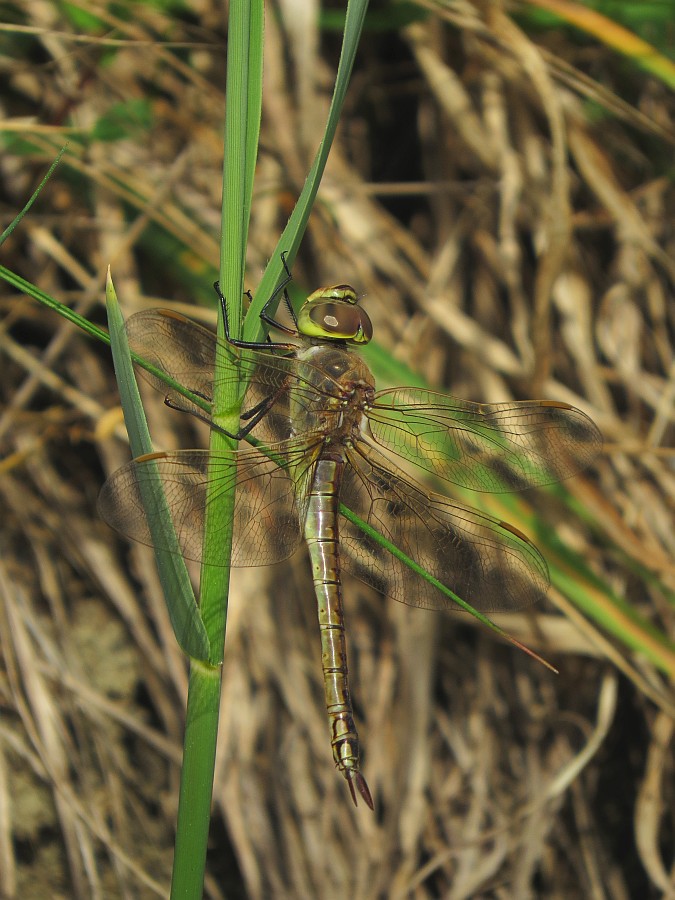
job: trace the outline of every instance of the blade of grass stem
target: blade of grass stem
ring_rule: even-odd
[[[156,482],[144,484],[142,499],[155,547],[155,557],[170,619],[178,644],[188,656],[203,660],[208,657],[209,645],[206,631],[203,625],[163,491],[160,477],[157,473]],[[112,353],[124,416],[133,457],[151,453],[153,448],[135,377],[124,325],[112,279],[108,273],[106,298]]]
[[[223,566],[202,565],[200,592],[201,610],[211,649],[208,665],[191,663],[171,898],[200,898],[202,893],[213,784],[230,569],[226,562],[230,558],[234,501],[234,486],[230,492],[218,491],[209,478],[204,536],[204,558],[211,558],[214,550],[222,554]],[[262,105],[263,0],[231,0],[228,27],[228,46],[220,278],[227,305],[228,322],[232,336],[240,333],[245,255]],[[228,362],[217,350],[214,377],[213,419],[218,428],[211,431],[210,449],[215,452],[233,449],[234,443],[220,429],[234,434],[238,431],[242,389],[217,375]],[[218,534],[212,523],[230,521],[229,534]],[[224,321],[219,315],[218,336],[225,337]]]
[[[17,290],[31,297],[63,317],[94,338],[109,345],[110,339],[108,332],[94,324],[64,304],[47,294],[38,287],[0,264],[0,278]]]
[[[525,645],[516,640],[485,615],[477,610],[423,568],[391,542],[345,506],[340,503],[340,512],[346,519],[357,527],[369,538],[385,549],[394,557],[402,562],[414,572],[452,600],[457,606],[481,622],[484,626],[519,648],[553,672],[557,674],[558,670],[543,658]]]
[[[610,17],[597,10],[590,9],[584,4],[567,0],[529,0],[531,6],[550,11],[564,21],[577,28],[632,60],[639,67],[660,79],[671,89],[675,87],[675,63],[633,32]]]
[[[281,254],[285,252],[287,265],[291,268],[306,228],[336,131],[346,94],[368,6],[368,0],[351,0],[347,7],[344,35],[334,90],[324,132],[315,158],[295,207],[272,255],[247,314],[243,334],[244,340],[259,341],[264,333],[260,315],[263,307],[285,275]]]
[[[54,172],[67,148],[67,143],[61,149],[54,160],[40,183],[17,216],[13,219],[9,226],[0,235],[0,246],[6,239],[14,230],[33,205],[42,190]]]

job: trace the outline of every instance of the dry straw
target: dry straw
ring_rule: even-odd
[[[442,616],[383,601],[354,581],[347,585],[347,624],[355,705],[378,815],[353,808],[331,760],[323,706],[315,609],[306,559],[236,573],[230,605],[206,895],[255,898],[624,897],[673,894],[674,534],[673,189],[667,173],[675,136],[672,95],[659,77],[642,75],[600,42],[558,25],[543,30],[491,3],[456,2],[410,9],[412,21],[367,30],[336,143],[293,275],[298,289],[347,280],[362,290],[380,348],[371,359],[380,383],[407,383],[407,370],[458,397],[490,401],[546,396],[581,407],[600,425],[607,443],[593,470],[555,490],[473,499],[535,540],[549,562],[553,583],[546,605],[498,622],[556,664],[557,677],[460,617]],[[186,690],[186,666],[174,640],[150,551],[116,542],[94,511],[102,478],[127,460],[108,352],[23,295],[16,280],[0,297],[2,380],[0,495],[0,892],[7,896],[144,897],[168,895]],[[96,7],[97,22],[46,2],[14,10],[16,25],[4,25],[5,148],[0,176],[12,211],[20,208],[67,136],[72,142],[57,174],[1,251],[3,264],[98,322],[106,264],[111,263],[125,313],[162,304],[190,314],[212,298],[220,200],[223,30],[222,5],[205,2],[182,19],[137,3],[127,18]],[[246,258],[246,286],[256,288],[314,157],[317,123],[325,120],[339,42],[306,4],[278,4],[267,11],[262,129]],[[166,449],[206,445],[206,428],[166,410],[159,397],[144,397],[154,445]]]

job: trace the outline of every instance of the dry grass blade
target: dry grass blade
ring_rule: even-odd
[[[637,847],[642,861],[654,884],[667,896],[671,896],[675,890],[672,873],[666,867],[659,848],[661,824],[665,810],[663,801],[664,791],[664,781],[672,776],[672,759],[671,744],[675,727],[675,722],[672,716],[661,713],[653,722],[653,734],[646,763],[646,770],[637,800],[634,820]]]

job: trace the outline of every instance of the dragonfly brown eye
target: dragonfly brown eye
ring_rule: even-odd
[[[369,318],[363,309],[348,302],[316,300],[307,304],[298,317],[299,327],[303,334],[314,337],[320,337],[330,339],[352,341],[356,343],[367,343],[372,337],[373,332],[372,325]]]

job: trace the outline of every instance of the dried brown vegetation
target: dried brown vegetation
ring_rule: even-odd
[[[565,485],[567,494],[541,492],[495,511],[531,535],[559,573],[546,608],[499,622],[557,664],[559,678],[460,618],[416,611],[375,597],[354,581],[347,585],[348,638],[356,707],[377,814],[354,808],[331,760],[322,696],[317,626],[306,559],[236,575],[228,629],[208,896],[261,898],[673,897],[674,551],[675,325],[672,157],[675,100],[658,82],[619,66],[613,53],[559,29],[529,37],[496,3],[455,3],[402,29],[366,35],[343,124],[294,275],[303,287],[347,280],[364,293],[380,346],[439,388],[476,401],[549,397],[579,405],[602,427],[607,445],[593,470]],[[1,414],[0,419],[0,891],[10,898],[167,895],[187,671],[168,624],[150,550],[125,546],[96,518],[95,501],[103,477],[128,458],[109,355],[31,300],[3,288],[0,303]],[[2,73],[5,132],[25,137],[33,151],[6,150],[0,163],[4,227],[28,196],[65,138],[72,139],[67,158],[21,226],[0,250],[0,262],[100,322],[105,267],[110,264],[127,315],[143,305],[172,305],[196,316],[194,296],[208,297],[217,250],[225,39],[222,5],[205,2],[194,8],[198,28],[136,3],[128,22],[98,10],[117,43],[83,37],[48,3],[32,4],[5,44]],[[307,172],[326,110],[339,42],[281,6],[268,14],[262,139],[248,260],[253,289]],[[148,413],[157,447],[202,446],[204,432],[148,395]],[[92,130],[113,105],[134,100],[149,117],[117,140],[102,141]],[[589,571],[572,571],[558,538]]]

